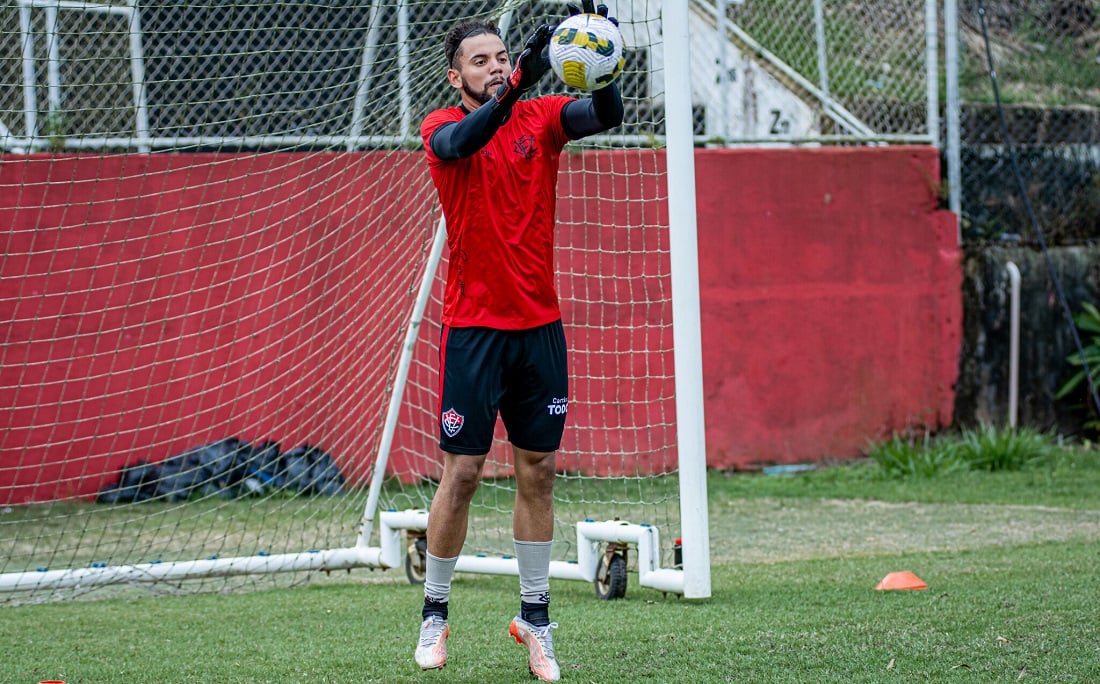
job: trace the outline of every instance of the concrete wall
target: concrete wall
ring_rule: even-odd
[[[951,424],[962,315],[958,245],[954,215],[938,209],[934,187],[939,175],[934,149],[892,147],[858,149],[706,151],[697,155],[699,233],[707,407],[708,462],[716,468],[854,456],[872,440],[909,425],[945,426]]]
[[[419,153],[357,155],[89,155],[3,159],[0,168],[0,223],[7,232],[0,278],[8,323],[0,352],[0,381],[9,400],[0,406],[0,501],[15,502],[94,493],[118,468],[139,458],[157,459],[232,434],[255,440],[275,436],[289,446],[324,435],[373,435],[387,396],[361,391],[372,379],[345,375],[364,358],[379,358],[371,373],[386,373],[392,347],[374,345],[391,337],[403,314],[391,300],[373,300],[381,264],[409,251],[392,240],[422,240],[434,207]],[[961,327],[960,266],[954,216],[937,208],[938,158],[930,147],[885,147],[860,149],[697,151],[697,175],[705,407],[709,466],[728,468],[856,455],[869,440],[916,423],[937,427],[951,424]],[[593,211],[645,216],[655,226],[667,212],[661,184],[639,172],[663,169],[663,153],[634,151],[565,156],[566,172],[593,175],[579,187],[621,184],[622,205],[581,200],[562,202],[560,217],[582,217]],[[325,445],[355,482],[366,477],[375,444]],[[661,471],[670,456],[640,450],[633,471]],[[607,253],[598,259],[598,269],[639,269]],[[642,233],[625,237],[636,254],[668,238],[652,242]],[[598,320],[598,310],[568,307],[566,317]],[[559,270],[591,272],[593,263],[559,263]],[[411,285],[420,276],[411,262],[397,272]],[[324,333],[349,326],[361,334],[340,340]],[[379,240],[371,249],[348,242],[353,227],[359,240]],[[377,177],[379,167],[405,180],[399,184]],[[585,222],[572,222],[565,232],[587,230]]]

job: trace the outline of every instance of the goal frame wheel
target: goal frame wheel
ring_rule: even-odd
[[[410,583],[416,585],[421,585],[425,583],[426,575],[426,535],[409,532],[408,536],[410,541],[407,550],[404,563],[406,576]]]
[[[594,585],[597,597],[601,600],[613,600],[625,597],[627,586],[627,545],[613,542],[607,545],[598,565]]]

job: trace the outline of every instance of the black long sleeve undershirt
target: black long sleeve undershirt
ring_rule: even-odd
[[[613,83],[608,86],[593,92],[590,98],[571,102],[563,108],[561,116],[563,128],[569,138],[575,140],[619,126],[623,122],[624,110],[622,99],[617,84]]]
[[[459,121],[442,124],[432,135],[429,140],[432,151],[439,159],[454,160],[471,156],[486,145],[510,114],[513,101],[502,102],[495,99],[491,99]],[[561,122],[566,135],[573,140],[614,128],[622,123],[624,112],[622,98],[615,83],[594,92],[590,98],[570,102],[562,109]]]

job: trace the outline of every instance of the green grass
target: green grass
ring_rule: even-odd
[[[726,564],[713,569],[713,599],[691,602],[637,589],[616,602],[598,602],[585,584],[554,582],[556,642],[566,682],[656,681],[661,682],[1097,681],[1100,676],[1100,638],[1095,601],[1100,592],[1095,542],[993,547],[979,551],[744,565]],[[412,662],[420,589],[402,583],[357,586],[353,583],[239,595],[52,605],[9,609],[0,625],[0,639],[6,646],[0,676],[4,682],[34,682],[46,678],[64,678],[68,683],[99,682],[527,682],[522,651],[504,633],[515,599],[495,578],[463,576],[455,583],[449,665],[442,673],[419,673]],[[930,587],[922,592],[874,592],[873,585],[887,572],[904,569],[915,571]]]
[[[894,477],[873,461],[865,460],[837,467],[825,468],[793,477],[772,477],[728,474],[710,479],[711,497],[749,497],[770,496],[808,498],[872,499],[880,501],[1041,506],[1074,509],[1100,509],[1100,453],[1097,449],[1079,448],[1061,448],[1046,462],[1018,470],[1003,470],[995,472],[965,471],[941,477]]]
[[[1095,449],[1056,449],[1044,463],[1010,471],[964,472],[935,477],[892,477],[871,460],[790,476],[711,473],[712,598],[693,602],[638,587],[633,573],[625,600],[597,601],[589,584],[553,580],[556,643],[566,682],[652,681],[657,682],[1100,682],[1100,573],[1100,454]],[[18,683],[62,678],[70,684],[91,682],[527,682],[522,650],[505,635],[506,624],[516,607],[515,578],[458,575],[453,591],[451,660],[443,672],[419,673],[411,661],[422,589],[408,584],[400,572],[359,571],[316,577],[310,586],[248,593],[79,601],[3,608],[0,624],[0,681]],[[877,592],[872,588],[887,572],[912,570],[930,585],[925,592]]]

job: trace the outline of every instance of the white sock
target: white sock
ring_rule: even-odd
[[[426,552],[426,564],[424,590],[426,601],[437,603],[445,603],[449,601],[449,594],[454,571],[458,557],[448,558],[440,558]]]
[[[519,541],[514,539],[513,542],[518,563],[521,601],[530,604],[549,604],[549,569],[552,541],[540,542]]]

